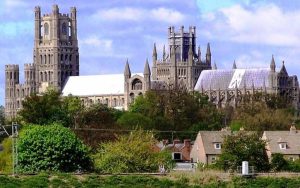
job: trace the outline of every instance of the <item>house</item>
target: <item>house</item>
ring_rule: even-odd
[[[231,134],[231,131],[227,129],[223,129],[220,131],[199,131],[191,151],[190,157],[192,162],[202,163],[207,164],[211,164],[215,162],[220,154],[221,154],[221,150],[223,141],[226,136]]]
[[[190,154],[192,147],[192,143],[190,139],[184,139],[183,144],[179,139],[175,139],[174,141],[173,139],[173,143],[168,143],[168,140],[164,140],[156,144],[156,151],[159,151],[168,150],[172,152],[172,159],[178,162],[189,162],[190,160]]]
[[[293,160],[299,159],[300,153],[300,134],[299,132],[294,125],[292,125],[289,131],[264,131],[262,138],[262,139],[267,141],[266,146],[266,151],[270,161],[272,156],[272,155],[276,153],[280,153],[284,155],[284,158],[289,160]]]

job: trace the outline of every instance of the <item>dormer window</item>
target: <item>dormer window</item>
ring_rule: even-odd
[[[279,143],[280,150],[281,149],[287,149],[287,143]]]
[[[216,149],[221,149],[221,143],[214,143],[215,150]]]

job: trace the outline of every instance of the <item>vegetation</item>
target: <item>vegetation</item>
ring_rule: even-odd
[[[115,142],[102,143],[97,153],[94,157],[95,161],[95,167],[98,172],[105,173],[119,173],[142,172],[157,172],[159,165],[165,165],[166,168],[170,169],[173,163],[171,158],[171,154],[167,151],[163,152],[156,152],[154,146],[156,142],[151,132],[145,132],[141,130],[136,130],[127,135],[120,136]]]
[[[237,109],[232,112],[231,116],[235,127],[237,123],[241,126],[246,130],[255,131],[280,130],[288,130],[290,125],[294,120],[294,111],[290,103],[281,97],[270,94],[266,94],[258,93],[253,96],[245,96],[243,101],[237,108]]]
[[[92,165],[91,160],[88,153],[88,149],[69,129],[64,127],[60,125],[54,124],[55,125],[41,126],[37,125],[27,126],[20,134],[18,144],[18,167],[20,172],[29,172],[52,171],[73,172],[77,170],[87,170],[91,169]]]
[[[243,131],[240,131],[235,134],[226,136],[222,145],[222,153],[219,158],[217,162],[217,166],[218,166],[225,170],[236,170],[239,165],[240,167],[243,161],[248,161],[250,166],[254,166],[256,171],[268,171],[269,169],[268,157],[265,151],[265,145],[266,145],[265,141],[261,139],[259,135],[255,133],[251,133]]]
[[[8,173],[12,172],[12,142],[11,138],[7,138],[3,140],[2,143],[3,150],[1,151],[0,152],[0,173]]]
[[[59,123],[67,127],[74,125],[75,117],[77,111],[80,111],[82,108],[81,102],[78,98],[70,96],[65,98],[62,100],[60,96],[60,93],[52,89],[50,89],[41,95],[35,94],[26,97],[26,98],[22,103],[23,107],[18,113],[21,124],[31,124],[48,125],[54,123]]]

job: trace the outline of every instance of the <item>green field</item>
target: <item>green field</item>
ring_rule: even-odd
[[[52,175],[46,174],[42,174],[30,176],[25,176],[13,177],[4,175],[0,176],[0,187],[7,188],[21,187],[22,188],[49,187],[53,188],[84,187],[90,188],[101,187],[145,187],[158,187],[162,188],[173,187],[185,188],[190,187],[217,187],[232,188],[236,187],[255,188],[261,188],[268,187],[270,188],[289,187],[293,188],[300,187],[300,177],[294,178],[278,178],[262,177],[251,179],[247,179],[239,177],[232,177],[223,180],[216,176],[210,174],[206,175],[204,174],[199,176],[197,174],[183,174],[179,173],[165,176],[134,175],[81,175],[59,174]]]

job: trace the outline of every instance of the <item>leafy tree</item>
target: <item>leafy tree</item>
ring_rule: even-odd
[[[169,130],[176,131],[193,130],[198,131],[202,129],[209,130],[215,130],[220,128],[222,123],[222,119],[223,115],[213,104],[209,102],[207,97],[197,92],[190,92],[183,90],[174,89],[172,90],[168,90],[162,93],[159,93],[155,91],[151,91],[147,92],[144,96],[139,96],[135,101],[130,107],[130,112],[139,113],[152,119],[153,121],[153,129],[160,130]],[[162,121],[165,126],[161,126]]]
[[[240,131],[235,134],[232,134],[225,137],[222,147],[222,153],[217,161],[217,165],[225,170],[229,169],[233,170],[237,169],[237,166],[241,166],[243,161],[248,161],[250,166],[254,166],[255,170],[262,171],[267,171],[269,168],[268,158],[265,151],[265,146],[266,144],[264,140],[262,140],[258,134],[251,132]]]
[[[274,153],[276,154],[272,154],[271,165],[271,169],[275,171],[287,170],[288,164],[288,162],[284,159],[283,154],[279,153]]]
[[[173,164],[170,153],[166,151],[161,153],[155,151],[153,147],[156,142],[151,132],[145,132],[141,130],[136,130],[127,135],[120,136],[117,141],[114,142],[102,143],[97,153],[94,157],[95,162],[95,166],[98,171],[104,173],[118,173],[141,172],[153,172],[157,171],[160,164],[164,164],[166,168],[169,167]]]
[[[124,113],[117,121],[118,124],[122,126],[122,128],[130,129],[131,130],[137,128],[142,128],[146,130],[149,129],[153,128],[152,123],[153,125],[153,121],[150,118],[139,113],[127,112],[128,113]]]
[[[121,116],[121,112],[117,110],[110,108],[103,104],[93,104],[92,106],[84,108],[78,115],[76,121],[79,127],[99,128],[117,128],[116,119]]]
[[[21,172],[31,172],[50,171],[73,172],[79,169],[84,170],[88,170],[92,168],[91,158],[89,156],[89,151],[87,147],[78,139],[74,133],[69,130],[69,129],[57,124],[52,125],[44,126],[35,125],[27,126],[25,127],[20,134],[18,144],[18,167]]]
[[[1,145],[3,150],[1,151],[0,152],[0,172],[8,173],[12,171],[12,142],[11,138],[6,138],[2,141]]]
[[[0,124],[3,125],[5,124],[5,109],[3,105],[0,105]]]
[[[233,118],[234,122],[237,122],[247,130],[259,131],[270,130],[284,130],[288,129],[290,124],[293,120],[293,115],[294,113],[289,103],[284,103],[282,98],[278,96],[259,93],[252,96],[251,95],[251,99],[244,99],[243,103],[238,106],[234,113]]]

